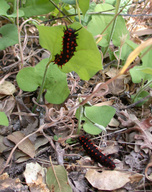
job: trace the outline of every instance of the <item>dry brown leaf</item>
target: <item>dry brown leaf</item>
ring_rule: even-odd
[[[32,158],[34,158],[35,154],[35,148],[34,146],[28,138],[24,141],[20,143],[22,144],[19,144],[18,148],[26,154],[30,156]],[[7,136],[7,140],[8,139],[16,144],[20,141],[25,137],[25,135],[19,131],[13,133],[12,134]]]
[[[111,105],[115,102],[113,100],[109,100],[107,101],[95,104],[94,106],[105,106],[103,105],[113,106]]]
[[[0,153],[1,153],[6,149],[8,148],[3,144],[3,141],[4,137],[0,135]]]
[[[122,75],[120,76],[112,82],[109,84],[109,92],[115,95],[118,95],[126,90],[126,86],[130,78],[131,77],[129,77],[126,75]],[[110,69],[110,70],[106,72],[106,75],[111,78],[115,77],[118,73],[118,70],[113,68]]]
[[[48,143],[48,139],[47,139],[44,137],[37,137],[36,141],[35,142],[35,150],[38,150],[38,148],[47,144]]]
[[[9,178],[9,177],[8,173],[2,173],[4,174],[0,175],[0,180],[4,180]]]
[[[10,82],[9,81],[5,81],[1,84],[0,85],[0,94],[3,95],[13,95],[11,94],[15,93],[16,90],[14,85]]]
[[[16,151],[14,155],[15,164],[16,163],[21,163],[26,161],[30,159],[30,157],[21,151]]]
[[[4,160],[1,156],[0,159],[0,172],[3,167],[4,165]]]
[[[11,97],[7,98],[7,100],[1,102],[0,105],[0,110],[4,112],[5,112],[6,115],[9,116],[11,115],[13,110],[15,106],[15,102],[16,104],[14,97],[13,96],[9,96]]]
[[[130,181],[129,177],[131,176],[131,173],[127,172],[113,171],[104,171],[101,173],[98,172],[94,170],[88,170],[85,177],[93,187],[97,188],[99,190],[114,190],[118,189],[122,187]]]
[[[118,127],[120,124],[118,120],[117,120],[113,117],[109,123],[108,125],[112,127]]]
[[[142,36],[147,35],[151,35],[152,33],[152,29],[146,29],[148,28],[140,30],[139,30],[132,33],[133,35]]]
[[[112,78],[114,77],[118,74],[118,70],[115,68],[111,68],[105,73],[108,77]]]
[[[135,174],[131,176],[130,177],[131,183],[138,182],[143,178],[143,175],[141,174],[137,174],[139,173]]]
[[[90,166],[92,163],[92,161],[90,157],[86,156],[82,157],[79,161],[78,159],[77,162],[80,166]]]
[[[27,165],[26,163],[26,168],[24,174],[26,181],[27,185],[28,184],[34,183],[38,178],[38,175],[41,175],[43,178],[45,182],[44,176],[45,178],[46,168],[41,167],[38,163],[28,163]]]
[[[124,83],[124,78],[119,78],[115,80],[109,84],[109,92],[115,95],[118,95],[125,91],[126,87]]]
[[[8,191],[6,192],[13,191],[27,191],[27,187],[22,185],[20,181],[21,180],[14,178],[16,179],[9,178],[9,175],[6,173],[4,173],[4,174],[0,176],[0,191]]]
[[[101,146],[100,148],[103,154],[104,153],[106,155],[117,153],[118,153],[119,149],[118,143],[115,141],[107,141],[106,144],[106,148]]]
[[[30,191],[33,192],[49,192],[48,188],[46,186],[45,182],[46,172],[46,168],[41,167],[38,163],[30,163],[26,165],[26,169],[24,173],[25,178],[26,182],[30,188]]]
[[[28,156],[23,156],[25,157],[21,157],[14,162],[16,163],[22,163],[28,161],[30,157]]]

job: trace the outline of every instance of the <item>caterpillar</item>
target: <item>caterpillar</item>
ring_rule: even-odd
[[[87,137],[83,136],[79,136],[79,138],[78,138],[80,143],[83,147],[89,156],[91,156],[93,160],[100,163],[100,164],[113,170],[115,168],[115,164],[110,158],[106,156],[97,149],[99,148],[95,147],[95,146]]]
[[[55,57],[54,63],[61,67],[62,69],[62,66],[70,60],[74,54],[74,53],[76,50],[77,44],[76,40],[78,35],[76,32],[80,30],[82,27],[76,30],[72,28],[68,28],[67,25],[65,31],[64,29],[63,43],[62,52],[61,50],[60,54],[56,54]]]

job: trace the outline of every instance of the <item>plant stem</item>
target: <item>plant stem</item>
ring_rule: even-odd
[[[131,0],[128,0],[128,1],[116,15],[115,13],[113,18],[101,33],[101,35],[105,32],[112,23],[117,17],[119,14],[120,16],[120,14],[127,5]],[[102,36],[98,38],[97,37],[96,44],[97,44],[102,40]],[[95,13],[87,13],[91,15],[94,14],[103,14],[104,16],[104,12],[99,12]],[[110,13],[108,14],[112,14],[114,13]],[[109,45],[107,48],[108,50]],[[113,9],[112,8],[112,10],[113,10]],[[109,43],[110,43],[110,42],[109,41]],[[105,51],[105,53],[106,53],[106,52]]]
[[[83,106],[79,106],[78,111],[79,109],[78,121],[78,125],[77,134],[79,135],[81,128],[81,121],[83,113]],[[78,99],[80,104],[82,101],[82,99],[79,97]]]
[[[20,64],[19,68],[22,69],[24,64],[23,51],[21,41],[20,32],[21,32],[19,24],[19,0],[17,0],[16,8],[17,12],[17,22],[18,36],[19,47],[20,51],[20,55],[21,65]]]
[[[79,19],[80,25],[81,23],[81,19],[80,10],[78,2],[78,0],[76,0],[76,7]]]
[[[51,62],[51,61],[50,59],[45,68],[45,69],[43,77],[41,87],[40,85],[40,89],[36,102],[38,103],[40,99],[42,96],[42,95],[44,88],[46,77],[47,72],[49,65]],[[34,112],[37,106],[35,103],[34,106],[32,110],[32,112]]]
[[[59,11],[60,12],[65,16],[66,14],[55,4],[53,0],[49,0]],[[67,18],[72,24],[73,22],[68,16]]]
[[[116,17],[114,21],[113,22],[113,23],[110,35],[108,41],[108,45],[104,51],[103,55],[105,55],[109,47],[110,42],[112,38],[115,28],[117,19],[117,16],[116,15],[118,14],[121,0],[117,0],[116,2],[116,6],[115,15]]]

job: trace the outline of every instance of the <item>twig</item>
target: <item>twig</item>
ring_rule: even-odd
[[[48,158],[50,158],[50,162],[52,167],[53,172],[59,187],[60,192],[61,191],[61,187],[60,183],[56,174],[56,172],[54,168],[54,165],[52,163],[51,156]]]
[[[12,150],[11,153],[10,153],[8,158],[2,170],[0,170],[0,174],[2,174],[2,173],[5,169],[9,163],[11,159],[13,154],[19,145],[28,138],[33,135],[39,132],[40,132],[45,128],[47,128],[54,125],[54,122],[47,124],[45,124],[41,126],[34,132],[28,135],[18,142]]]

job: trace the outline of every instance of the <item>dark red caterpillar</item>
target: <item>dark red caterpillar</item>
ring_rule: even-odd
[[[100,152],[97,147],[95,147],[93,143],[90,141],[92,140],[90,140],[84,136],[79,136],[79,141],[80,143],[86,151],[88,155],[92,157],[93,160],[94,158],[94,161],[98,162],[102,165],[111,169],[114,169],[115,168],[115,164],[111,159]]]
[[[56,53],[55,58],[54,63],[61,67],[62,69],[62,65],[63,65],[69,61],[74,54],[74,53],[76,50],[77,43],[76,42],[76,37],[79,35],[75,33],[80,30],[82,27],[77,30],[75,30],[71,28],[66,27],[65,31],[64,29],[63,44],[62,50],[60,54],[61,55],[57,54]]]

